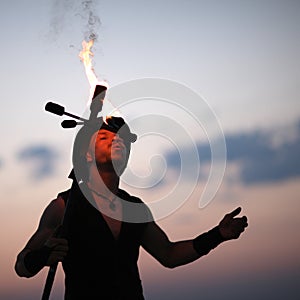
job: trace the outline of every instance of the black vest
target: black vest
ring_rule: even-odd
[[[85,300],[101,299],[110,300],[139,300],[144,299],[142,287],[137,264],[142,235],[147,223],[132,223],[122,222],[121,229],[118,240],[115,239],[108,225],[101,214],[93,205],[89,203],[78,189],[75,197],[69,199],[71,205],[66,214],[65,219],[67,218],[68,228],[66,236],[69,244],[69,249],[67,257],[63,260],[63,267],[65,274],[65,299],[68,300],[80,299]],[[124,200],[139,203],[143,202],[138,198],[131,196],[123,190],[119,190],[118,196]],[[66,201],[69,196],[69,190],[60,194]],[[149,210],[145,207],[145,213],[150,214]]]

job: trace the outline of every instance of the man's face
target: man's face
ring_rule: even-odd
[[[113,168],[118,173],[123,171],[126,166],[127,162],[127,150],[123,139],[118,136],[118,134],[112,132],[105,129],[101,129],[93,135],[91,141],[89,149],[89,153],[92,158],[100,168]]]

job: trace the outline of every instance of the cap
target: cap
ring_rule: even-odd
[[[124,118],[111,116],[106,118],[106,122],[105,122],[101,125],[100,129],[105,129],[112,132],[117,133],[126,142],[134,143],[137,139],[137,135],[131,132],[129,126],[125,123]]]

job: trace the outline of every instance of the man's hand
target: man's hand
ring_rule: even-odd
[[[225,240],[236,239],[238,238],[248,225],[247,221],[247,217],[245,216],[237,218],[233,218],[236,216],[241,212],[241,208],[239,207],[230,213],[226,214],[219,224],[219,229],[220,233]]]
[[[48,266],[63,260],[66,255],[67,255],[68,249],[68,243],[66,239],[60,238],[56,238],[52,237],[46,241],[45,246],[51,248],[51,252],[47,261],[47,264]]]

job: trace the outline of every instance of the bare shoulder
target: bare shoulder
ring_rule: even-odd
[[[45,242],[49,238],[53,235],[55,231],[61,224],[63,218],[65,207],[65,200],[59,196],[55,199],[51,200],[43,212],[41,218],[40,218],[38,227],[34,234],[33,234],[20,254],[24,254],[29,250],[39,249]]]
[[[54,229],[61,224],[63,217],[65,209],[65,203],[64,199],[60,196],[56,197],[58,198],[52,200],[45,209],[40,220],[39,227],[40,228],[45,228]]]

